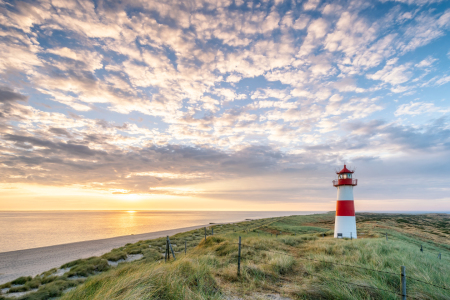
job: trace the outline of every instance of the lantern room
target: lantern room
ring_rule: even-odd
[[[338,179],[337,180],[333,180],[333,184],[335,187],[345,185],[357,186],[357,179],[353,179],[352,176],[352,175],[354,172],[354,170],[350,170],[346,168],[346,165],[344,165],[344,168],[340,171],[335,173],[338,175]]]

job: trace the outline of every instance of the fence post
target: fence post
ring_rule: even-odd
[[[388,241],[388,235],[386,231],[386,241]]]
[[[167,260],[170,260],[170,256],[169,243],[169,236],[167,236],[166,241],[166,256]]]
[[[205,238],[205,243],[206,241],[207,234],[206,231],[206,226],[204,229],[205,234],[204,232]]]
[[[422,244],[420,250],[423,254],[423,249]]]
[[[441,261],[441,253],[440,254],[439,252],[438,257]]]
[[[323,232],[322,235],[323,239],[325,236]]]
[[[238,266],[237,275],[240,276],[240,267],[241,251],[241,236],[239,236],[238,257]]]
[[[170,242],[169,236],[167,236],[168,246],[169,244],[169,249],[172,253],[172,255],[174,259],[175,261],[176,259],[176,257],[173,250],[172,246]],[[170,256],[170,253],[169,254]]]
[[[184,250],[185,254],[186,256],[187,248],[187,243],[185,239],[185,252]]]
[[[167,259],[167,239],[166,241],[165,254],[164,258],[166,263]]]
[[[401,288],[402,300],[406,300],[406,281],[405,266],[401,266]]]

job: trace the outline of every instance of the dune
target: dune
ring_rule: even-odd
[[[128,243],[134,243],[141,240],[153,239],[165,236],[170,236],[178,233],[192,230],[204,227],[210,225],[199,225],[195,226],[133,235],[122,236],[111,238],[86,241],[57,245],[30,249],[13,251],[0,253],[0,284],[8,282],[22,276],[34,276],[40,274],[53,268],[57,268],[66,263],[78,259],[102,255],[116,248],[123,246]]]

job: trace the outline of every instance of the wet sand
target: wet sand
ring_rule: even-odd
[[[140,234],[116,237],[112,238],[86,241],[59,245],[37,248],[0,253],[0,284],[8,282],[22,276],[34,276],[40,274],[53,268],[57,268],[66,263],[77,259],[103,255],[115,248],[121,247],[128,243],[134,243],[141,240],[153,239],[166,236],[170,236],[179,233],[205,227],[211,225],[199,225],[190,227]]]

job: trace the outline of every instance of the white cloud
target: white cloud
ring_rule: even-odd
[[[304,11],[305,10],[312,10],[316,9],[316,8],[319,4],[322,1],[320,0],[308,0],[307,2],[303,4]]]
[[[367,74],[367,78],[375,80],[380,80],[393,85],[396,85],[407,82],[411,78],[412,74],[410,70],[410,64],[406,64],[394,67],[392,64],[387,63],[385,67],[373,74]]]
[[[428,57],[417,64],[414,66],[421,68],[425,68],[430,66],[436,61],[438,60],[430,56]]]
[[[450,112],[449,108],[445,109],[436,107],[433,103],[427,102],[415,102],[411,101],[410,103],[400,105],[395,112],[395,116],[408,115],[414,116],[429,113],[445,113]]]

